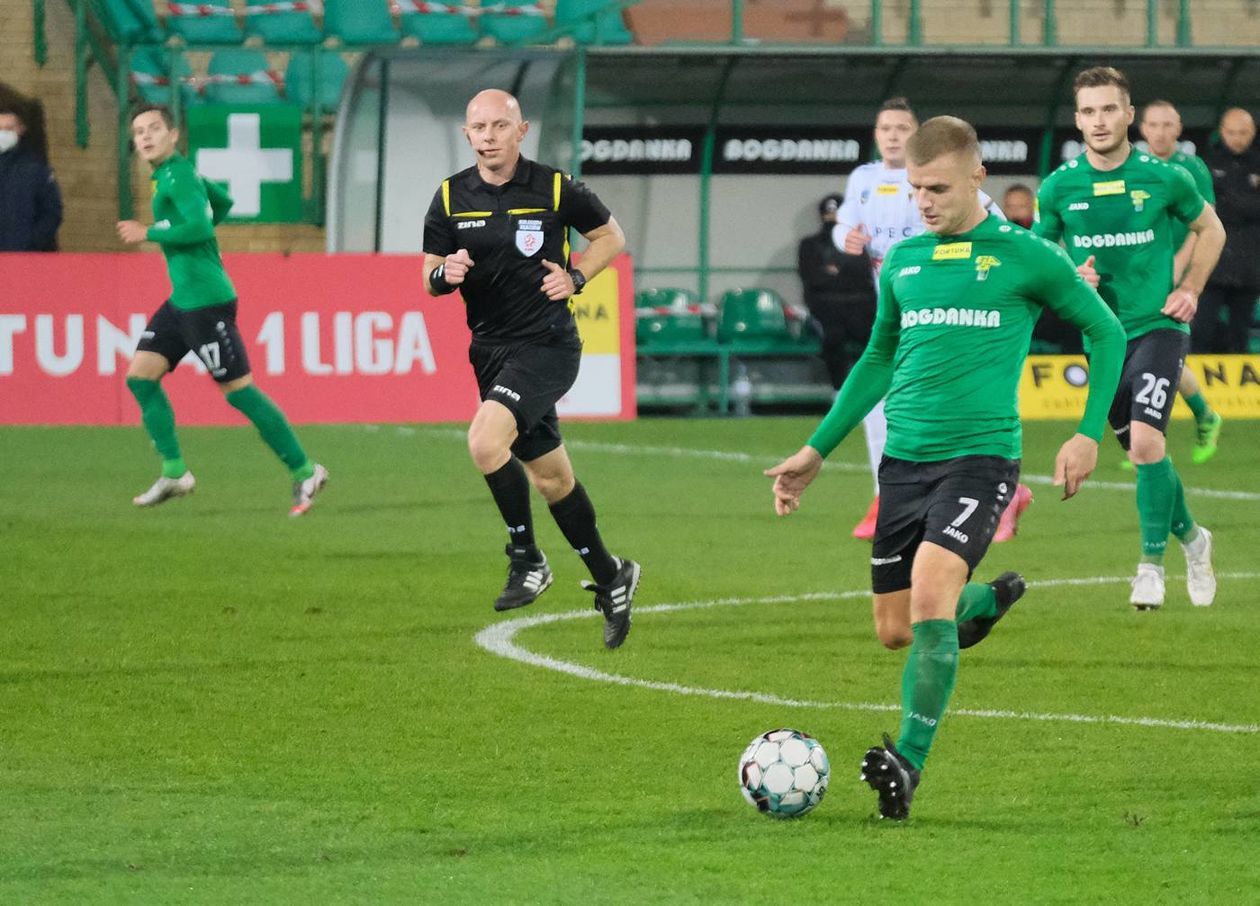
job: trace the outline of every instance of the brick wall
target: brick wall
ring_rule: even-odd
[[[74,74],[74,23],[70,5],[64,0],[46,0],[47,62],[42,69],[34,62],[32,6],[27,0],[0,0],[0,81],[43,101],[47,120],[51,160],[61,187],[66,214],[59,236],[61,247],[67,251],[125,251],[113,229],[117,219],[117,105],[113,92],[98,68],[90,70],[89,98],[90,144],[85,150],[75,145]],[[219,229],[220,245],[226,251],[322,252],[325,248],[324,229],[310,225],[227,226]],[[138,219],[150,220],[148,206],[150,197],[147,164],[132,159],[132,192]]]

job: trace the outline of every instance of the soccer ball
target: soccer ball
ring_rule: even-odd
[[[815,738],[796,730],[784,728],[770,731],[754,738],[741,756],[738,769],[740,789],[745,799],[762,813],[778,818],[798,817],[812,810],[821,801],[829,782],[829,762],[823,747]]]

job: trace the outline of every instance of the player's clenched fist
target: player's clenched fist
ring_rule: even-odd
[[[454,253],[445,257],[442,275],[446,283],[452,286],[457,286],[463,283],[467,275],[468,270],[474,266],[474,262],[466,249],[461,248]]]

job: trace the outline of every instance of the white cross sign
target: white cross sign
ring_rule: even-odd
[[[196,170],[209,180],[229,182],[229,192],[234,199],[233,216],[257,217],[261,212],[261,187],[264,182],[288,183],[293,180],[293,149],[265,149],[261,147],[261,119],[258,113],[234,113],[228,115],[228,146],[222,149],[201,149],[197,151]]]

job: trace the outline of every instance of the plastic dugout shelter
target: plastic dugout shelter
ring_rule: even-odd
[[[726,127],[842,127],[868,134],[879,103],[890,95],[909,95],[921,118],[948,112],[991,127],[1024,130],[1039,146],[1042,175],[1050,169],[1052,144],[1072,126],[1071,80],[1080,69],[1103,63],[1123,68],[1135,88],[1135,103],[1162,97],[1178,105],[1187,128],[1211,128],[1226,105],[1260,106],[1260,58],[1250,48],[782,46],[713,43],[561,49],[384,49],[365,54],[354,71],[341,107],[330,172],[328,250],[418,252],[425,214],[440,180],[472,163],[460,128],[466,101],[480,88],[501,87],[516,93],[532,126],[523,153],[579,175],[583,130],[594,127],[694,127],[700,136],[699,166],[684,192],[695,193],[680,206],[694,221],[694,244],[684,261],[657,261],[647,248],[636,248],[637,285],[673,285],[671,280],[686,276],[707,301],[715,274],[743,280],[768,272],[766,263],[723,260],[712,242],[716,201],[723,212],[740,211],[738,183],[724,181],[720,200],[712,194],[717,133]],[[646,198],[657,176],[649,172],[636,177]],[[647,204],[618,217],[624,224],[647,211]],[[795,259],[778,262],[778,270],[795,272]],[[836,178],[853,167],[837,166]]]

